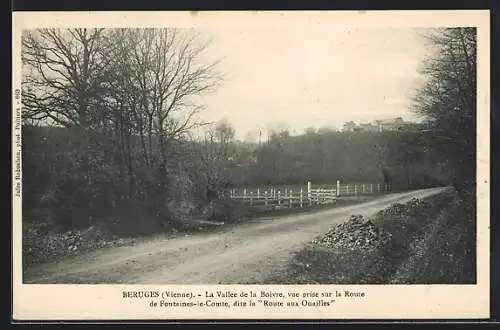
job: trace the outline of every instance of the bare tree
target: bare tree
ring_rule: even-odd
[[[25,119],[58,126],[84,128],[85,132],[81,137],[95,136],[98,141],[96,148],[100,148],[104,145],[114,153],[105,155],[112,167],[118,164],[120,178],[116,178],[118,183],[128,182],[128,196],[155,202],[160,208],[168,203],[168,197],[172,189],[170,184],[182,173],[186,158],[180,158],[180,145],[192,128],[200,124],[195,115],[204,108],[202,94],[214,91],[223,78],[217,71],[217,61],[209,61],[204,54],[210,42],[193,31],[165,28],[157,29],[43,29],[26,31],[23,36],[23,78],[22,95]],[[92,152],[89,148],[89,162],[92,162]],[[89,134],[97,131],[104,134]],[[117,194],[124,193],[117,188]]]
[[[109,60],[101,51],[105,48],[103,41],[104,29],[91,29],[80,28],[76,29],[50,29],[28,30],[23,33],[22,42],[23,79],[22,86],[23,117],[35,121],[42,121],[67,127],[72,126],[87,128],[93,126],[99,118],[99,106],[101,90],[107,79]]]
[[[135,131],[140,137],[143,153],[147,162],[151,162],[155,154],[159,152],[161,164],[166,165],[167,157],[167,148],[170,142],[183,136],[200,123],[195,120],[195,116],[203,107],[198,98],[199,95],[212,91],[220,84],[221,77],[216,71],[217,61],[208,64],[199,60],[209,43],[201,43],[199,36],[191,31],[163,28],[165,29],[130,29],[114,31],[113,39],[119,52],[116,63],[121,77],[120,81],[122,89],[128,94],[127,105],[131,112]]]
[[[475,181],[476,95],[476,46],[476,28],[447,28],[425,35],[432,51],[422,65],[421,72],[426,79],[424,84],[417,91],[414,101],[414,110],[430,120],[433,134],[428,140],[437,154],[441,155],[455,171],[455,184],[459,190]]]
[[[198,188],[198,195],[204,202],[209,203],[219,198],[226,188],[230,185],[231,181],[230,174],[228,170],[230,161],[229,158],[228,147],[231,141],[230,135],[234,135],[234,129],[226,122],[221,122],[214,127],[210,127],[205,130],[205,135],[199,143],[194,144],[192,168],[191,172],[194,179],[193,180]]]
[[[235,135],[235,130],[226,120],[221,120],[216,124],[215,131],[211,134],[215,135],[216,141],[219,144],[221,156],[227,159],[230,155],[231,150],[230,149],[232,143]]]

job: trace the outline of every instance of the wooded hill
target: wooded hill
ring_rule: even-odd
[[[395,189],[408,189],[424,186],[445,184],[450,182],[450,178],[445,169],[444,160],[429,152],[428,140],[432,139],[432,132],[346,132],[310,133],[291,137],[286,131],[275,135],[252,152],[253,162],[245,162],[241,165],[232,167],[232,182],[237,185],[274,184],[303,184],[308,180],[318,183],[334,183],[338,180],[352,183],[356,182],[389,183]]]
[[[152,223],[178,220],[197,210],[201,213],[225,189],[241,186],[303,184],[308,180],[318,183],[332,183],[338,180],[352,183],[357,182],[390,183],[393,189],[400,190],[451,184],[451,176],[442,160],[426,149],[428,133],[422,132],[344,133],[332,132],[320,134],[314,133],[292,136],[285,132],[272,136],[269,141],[257,148],[229,141],[179,141],[170,144],[168,151],[168,166],[165,170],[166,176],[146,168],[138,136],[132,139],[130,155],[124,158],[119,156],[121,151],[111,135],[68,128],[23,126],[23,189],[24,217],[39,221],[53,221],[70,226],[86,226],[97,220],[125,217],[141,218],[150,216]],[[131,159],[132,166],[126,162],[127,157]]]

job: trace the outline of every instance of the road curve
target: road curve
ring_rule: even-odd
[[[167,239],[158,238],[132,246],[105,249],[78,256],[61,262],[37,266],[26,270],[23,277],[23,283],[84,284],[240,284],[259,283],[275,270],[286,265],[290,257],[290,253],[298,250],[317,236],[325,232],[333,225],[346,220],[350,214],[360,214],[368,216],[397,202],[405,202],[413,198],[423,198],[442,192],[445,188],[433,188],[408,192],[390,194],[365,203],[320,211],[313,213],[284,216],[277,218],[264,218],[227,229],[217,233],[210,233]]]

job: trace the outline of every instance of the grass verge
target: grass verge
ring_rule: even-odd
[[[370,220],[378,227],[391,234],[391,239],[381,246],[363,249],[339,248],[330,248],[312,243],[292,256],[291,263],[284,269],[273,274],[265,283],[299,284],[472,284],[476,282],[475,237],[475,212],[472,203],[461,199],[452,191],[428,198],[417,207],[396,205],[379,213]]]

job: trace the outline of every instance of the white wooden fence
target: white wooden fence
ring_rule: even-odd
[[[322,185],[314,188],[311,182],[307,182],[307,185],[303,187],[288,187],[276,188],[272,187],[249,189],[245,188],[241,189],[232,189],[230,192],[230,198],[251,205],[272,205],[280,207],[301,207],[313,205],[335,203],[337,199],[346,196],[354,196],[386,192],[388,188],[386,185],[378,183],[366,183],[342,184],[338,180],[336,185]]]

